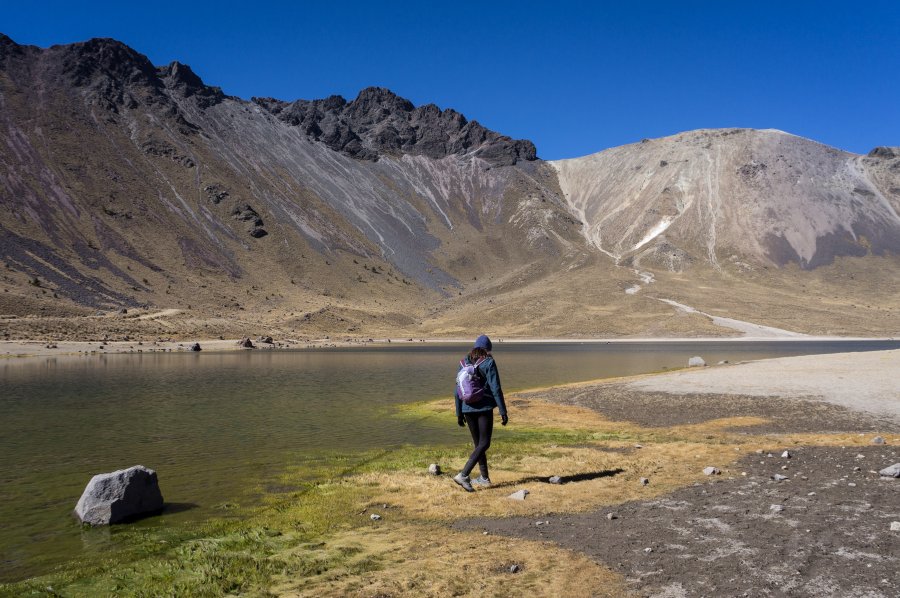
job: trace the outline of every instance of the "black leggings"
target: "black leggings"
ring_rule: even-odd
[[[484,479],[489,477],[486,453],[490,446],[493,426],[493,410],[483,412],[471,413],[465,414],[465,418],[472,436],[473,442],[475,447],[468,461],[462,471],[463,475],[469,476],[476,463],[479,465],[481,475]]]

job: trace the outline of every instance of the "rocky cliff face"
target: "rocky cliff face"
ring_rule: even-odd
[[[471,154],[495,166],[513,165],[522,160],[531,161],[536,160],[536,148],[529,140],[514,140],[485,128],[476,121],[469,121],[461,114],[451,109],[442,110],[433,104],[416,107],[410,102],[383,88],[370,87],[361,91],[357,98],[350,102],[337,95],[323,100],[284,102],[268,98],[254,98],[254,102],[290,125],[298,128],[311,139],[325,143],[329,148],[359,159],[377,160],[380,155],[398,156],[403,154],[418,155],[439,159],[451,155],[461,156]]]

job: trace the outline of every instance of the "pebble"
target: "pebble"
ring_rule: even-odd
[[[649,484],[649,479],[647,478],[640,478],[640,484],[645,486]]]
[[[647,555],[648,554],[654,551],[653,550],[651,547],[648,547],[644,549],[644,551]]]
[[[815,496],[816,494],[816,492],[810,492],[806,495],[809,496]]]
[[[758,449],[754,452],[757,454],[763,454],[764,451],[762,449]]]
[[[887,477],[900,478],[900,463],[896,463],[879,471],[879,476]]]
[[[885,442],[884,438],[880,436],[877,436],[872,439],[872,444],[881,445],[885,444]]]
[[[772,458],[775,456],[771,453],[768,453],[767,456],[768,458]]]
[[[784,510],[784,506],[779,504],[774,504],[770,505],[770,510],[774,512],[783,512]]]
[[[550,484],[561,484],[561,477],[559,476],[553,476],[548,479]]]
[[[606,518],[609,520],[613,520],[618,518],[618,516],[616,513],[610,512],[611,513],[607,513]]]
[[[862,469],[858,466],[857,466],[852,469],[855,471],[859,471]]]
[[[790,451],[785,450],[780,457],[790,459],[792,455],[788,452]]]
[[[788,477],[781,474],[775,474],[770,478],[776,481],[783,481],[788,479]]]
[[[856,457],[856,459],[864,459],[865,457],[865,455],[863,454],[857,454]]]
[[[433,475],[437,476],[441,474],[441,468],[438,464],[434,463],[433,463],[428,466],[428,472],[432,475]]]
[[[526,497],[530,492],[526,489],[522,489],[515,492],[508,496],[509,499],[515,500],[524,501]]]
[[[703,473],[708,476],[713,475],[718,475],[721,473],[719,469],[715,467],[710,466],[703,469]]]
[[[635,443],[634,448],[638,449],[642,449],[643,447],[644,446],[640,444],[636,444]]]
[[[551,523],[548,521],[540,521],[540,520],[535,522],[535,526],[541,526],[548,525]]]
[[[788,468],[788,466],[786,465],[784,465],[780,468],[783,470],[787,470]]]
[[[857,485],[856,483],[852,482],[851,482],[847,484],[849,485],[847,486],[852,487],[856,487]]]
[[[381,520],[382,518],[380,515],[376,514],[371,514],[370,517],[371,520],[376,521]]]
[[[892,521],[890,525],[890,530],[893,531],[900,531],[900,521]]]
[[[514,564],[509,567],[509,572],[514,574],[520,571],[520,567],[518,564]]]

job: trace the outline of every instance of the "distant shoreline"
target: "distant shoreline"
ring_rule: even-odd
[[[217,352],[248,350],[239,345],[240,339],[198,339],[194,340],[132,341],[67,341],[51,342],[31,340],[0,341],[0,359],[56,356],[190,352],[191,346],[198,342],[202,351]],[[635,338],[561,338],[557,337],[495,338],[495,345],[558,344],[621,344],[758,343],[861,342],[900,342],[899,337],[847,337],[825,336],[769,337],[748,337],[657,337]],[[274,351],[361,347],[380,347],[419,345],[467,345],[473,341],[469,338],[407,337],[397,338],[362,338],[337,340],[328,338],[308,339],[273,339],[273,344],[252,340],[255,350]]]

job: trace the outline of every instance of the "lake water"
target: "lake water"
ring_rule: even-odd
[[[216,353],[135,354],[0,360],[0,582],[37,575],[73,556],[96,549],[70,514],[90,476],[140,463],[158,471],[165,501],[177,506],[171,513],[132,524],[149,528],[181,525],[220,513],[222,503],[252,500],[287,467],[335,454],[414,444],[442,445],[468,442],[467,432],[456,426],[451,400],[454,375],[466,346],[406,345],[396,346],[296,351],[248,351]],[[741,342],[495,344],[494,351],[506,394],[527,388],[683,367],[691,355],[701,355],[710,363],[792,355],[900,348],[900,342]],[[447,422],[427,424],[391,416],[397,404],[447,397]]]

